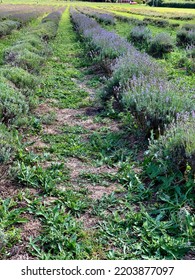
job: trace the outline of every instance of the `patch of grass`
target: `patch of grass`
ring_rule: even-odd
[[[161,193],[158,193],[154,203],[154,196],[151,196],[152,192],[141,180],[138,176],[129,169],[129,165],[127,163],[125,173],[130,175],[125,177],[128,182],[126,191],[121,194],[114,194],[104,196],[93,205],[93,214],[101,218],[99,227],[102,244],[110,244],[114,249],[106,250],[107,258],[112,259],[180,259],[184,256],[186,252],[194,248],[193,237],[193,229],[194,219],[187,205],[181,207],[180,202],[176,198]],[[120,172],[124,179],[124,167]],[[143,195],[147,191],[149,195]],[[136,200],[139,204],[135,205]],[[166,192],[169,192],[168,187]]]
[[[53,164],[49,167],[45,169],[38,165],[37,166],[30,164],[32,165],[26,165],[24,161],[20,162],[18,162],[18,165],[14,169],[16,175],[15,178],[18,182],[24,186],[42,190],[42,192],[43,192],[49,195],[53,192],[55,193],[55,189],[57,185],[58,184],[63,181],[67,181],[69,178],[69,173],[67,169],[65,169],[63,164]]]
[[[91,79],[88,80],[86,84],[90,87],[97,88],[101,85],[101,81],[100,80],[101,78],[97,76],[92,76]]]
[[[96,132],[86,137],[90,140],[86,141],[84,133],[88,132],[79,127],[72,127],[71,131],[70,128],[66,127],[67,128],[63,128],[62,133],[58,135],[44,135],[42,140],[46,143],[50,144],[50,147],[46,148],[46,150],[59,156],[60,158],[65,157],[76,157],[89,160],[90,158],[100,164],[105,164],[112,165],[116,163],[132,156],[132,152],[127,148],[129,147],[128,140],[124,138],[127,136],[124,132],[112,132],[103,130],[102,132]]]
[[[51,124],[56,120],[56,112],[54,111],[51,112],[41,116],[41,122],[44,124],[50,125]]]
[[[74,219],[70,214],[65,212],[65,207],[58,205],[51,208],[40,206],[38,211],[35,212],[44,225],[44,228],[39,237],[30,240],[29,249],[32,254],[40,259],[44,260],[48,259],[52,260],[53,259],[90,259],[95,257],[95,255],[98,255],[98,250],[102,255],[101,245],[98,245],[97,241],[95,236],[90,236],[90,232],[88,233],[83,231],[81,224]]]
[[[25,209],[16,207],[17,206],[17,202],[12,199],[8,198],[4,200],[0,198],[0,259],[6,259],[9,255],[9,249],[15,244],[19,242],[21,238],[20,233],[20,229],[15,226],[19,224],[27,222],[27,219],[23,218],[22,218],[21,214],[25,212]]]
[[[44,135],[43,140],[46,143],[50,143],[50,147],[46,149],[52,153],[54,153],[59,156],[62,157],[80,157],[78,158],[86,157],[91,154],[87,147],[88,146],[86,142],[82,141],[82,137],[78,134],[78,135],[74,133],[63,133],[65,134],[53,135]]]
[[[104,134],[96,133],[96,132],[91,135],[90,140],[90,144],[92,148],[91,148],[93,152],[96,152],[97,161],[100,165],[101,164],[113,165],[128,158],[131,158],[132,154],[132,152],[129,148],[129,144],[127,139],[125,139],[126,135],[124,132],[108,132]]]
[[[79,176],[79,178],[86,180],[87,180],[87,182],[94,184],[102,184],[100,185],[109,187],[110,183],[112,182],[116,182],[117,180],[117,176],[114,174],[108,173],[104,173],[106,172],[95,174],[96,173],[85,172],[81,172]]]

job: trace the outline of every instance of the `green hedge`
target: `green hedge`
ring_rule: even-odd
[[[154,1],[152,0],[147,3],[149,6],[153,6],[154,4],[154,6],[163,7],[181,8],[193,8],[191,9],[195,8],[195,3],[187,2],[186,4],[185,2],[181,3],[173,2],[163,3],[159,0],[158,1],[154,0]]]
[[[195,8],[195,3],[191,3],[187,2],[188,3],[181,3],[174,2],[170,3],[163,3],[158,6],[161,7],[166,7],[181,8],[191,8],[191,9]]]

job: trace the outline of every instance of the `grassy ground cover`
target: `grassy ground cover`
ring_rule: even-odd
[[[39,98],[39,104],[28,120],[28,126],[19,127],[23,135],[14,130],[10,131],[5,126],[1,126],[2,135],[0,144],[5,148],[8,165],[12,163],[11,172],[13,179],[6,173],[7,165],[1,165],[0,212],[1,229],[0,234],[0,259],[173,259],[194,258],[194,178],[190,170],[190,163],[183,175],[178,169],[171,173],[163,163],[158,161],[158,154],[155,149],[161,152],[163,141],[157,146],[152,138],[149,152],[157,155],[154,161],[144,153],[148,150],[148,144],[130,112],[112,107],[112,102],[104,109],[100,103],[98,94],[106,84],[105,74],[94,59],[88,55],[86,41],[76,33],[70,20],[69,8],[65,10],[60,22],[57,36],[47,43],[49,52],[43,68],[39,69],[42,78],[40,83],[34,87],[33,93]],[[119,23],[115,28],[119,28]]]

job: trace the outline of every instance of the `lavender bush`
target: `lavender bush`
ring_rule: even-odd
[[[101,23],[109,24],[113,25],[115,24],[115,20],[113,16],[105,13],[104,14],[102,13],[97,13],[97,12],[93,14],[93,17],[96,19]]]
[[[0,75],[4,77],[9,81],[14,84],[17,88],[21,89],[23,94],[28,93],[29,89],[34,89],[38,83],[39,79],[34,75],[33,75],[21,68],[17,67],[5,66],[7,67],[2,67],[0,70]]]
[[[5,60],[9,65],[14,66],[20,67],[32,73],[34,72],[38,72],[42,64],[44,63],[45,59],[46,58],[42,57],[34,52],[27,49],[23,49],[21,48],[16,51],[9,51],[5,56]],[[22,45],[21,46],[22,48]]]
[[[0,37],[3,36],[10,34],[12,30],[17,29],[22,25],[19,22],[10,20],[6,20],[2,22],[0,22]]]
[[[22,115],[27,113],[29,108],[24,95],[10,86],[9,85],[5,78],[0,78],[0,119],[2,123],[8,124],[10,123],[17,118],[18,118]]]
[[[104,103],[108,101],[113,95],[119,103],[124,93],[128,87],[133,77],[138,77],[142,76],[147,77],[154,77],[163,79],[166,79],[166,71],[155,62],[150,56],[145,53],[142,53],[134,49],[129,49],[127,54],[122,56],[117,59],[115,64],[112,68],[113,73],[111,78],[107,80],[106,85],[101,95],[101,98]]]
[[[164,28],[168,26],[169,26],[169,22],[166,20],[161,19],[147,18],[147,17],[142,20],[145,22],[145,23],[160,27]]]
[[[166,81],[160,77],[151,75],[147,76],[143,75],[139,77],[133,76],[129,83],[125,92],[123,92],[122,99],[122,103],[134,114],[140,125],[146,132],[148,135],[152,129],[157,137],[159,134],[159,128],[161,134],[163,133],[166,125],[177,119],[177,114],[182,114],[187,111],[189,112],[195,109],[195,105],[192,101],[192,94],[187,88],[183,87],[178,87],[176,83]],[[185,98],[181,98],[184,94]]]
[[[187,31],[194,30],[195,32],[195,24],[184,24],[182,27],[182,29],[187,30]]]
[[[177,44],[178,46],[182,46],[186,47],[188,45],[194,44],[195,40],[195,28],[192,27],[192,25],[189,25],[183,28],[178,31],[176,36]]]
[[[64,9],[57,11],[49,14],[49,15],[42,19],[42,23],[40,25],[37,29],[34,29],[34,33],[36,34],[42,39],[46,41],[47,41],[55,37],[57,33],[59,23],[62,13],[62,12]]]
[[[175,82],[168,81],[167,78],[166,71],[155,62],[146,54],[137,53],[133,52],[119,58],[113,68],[113,75],[108,81],[102,93],[101,98],[104,103],[108,101],[113,97],[124,108],[131,111],[131,113],[135,116],[141,127],[146,133],[146,135],[149,135],[151,130],[155,131],[156,136],[158,136],[160,127],[162,134],[164,131],[165,125],[171,123],[173,119],[176,119],[177,114],[187,111],[189,112],[195,109],[194,103],[192,99],[195,94],[195,92],[186,86],[179,86],[179,81]]]
[[[172,122],[167,129],[165,134],[160,136],[159,140],[155,140],[152,136],[149,143],[149,148],[147,154],[152,160],[154,162],[161,166],[162,170],[164,169],[164,172],[168,172],[168,169],[177,170],[181,170],[179,171],[185,172],[188,165],[189,165],[191,170],[194,175],[195,173],[195,112],[194,111],[177,115],[177,120]]]
[[[186,58],[184,60],[184,66],[186,69],[187,74],[191,74],[190,75],[195,73],[195,45],[189,45],[186,49]]]
[[[171,52],[174,48],[174,44],[173,39],[168,33],[160,33],[158,34],[150,40],[149,46],[148,49],[149,54],[153,55],[151,56],[162,58],[164,54]]]
[[[129,38],[131,42],[132,42],[136,45],[144,46],[148,44],[147,43],[151,38],[151,32],[149,28],[142,26],[136,26],[131,30]]]
[[[13,160],[13,157],[17,149],[17,147],[19,143],[18,135],[16,131],[13,131],[13,132],[9,130],[8,129],[4,124],[0,124],[0,165],[11,161]],[[0,237],[0,250],[1,248],[1,236]],[[1,234],[1,230],[0,233]]]
[[[59,21],[61,15],[61,11],[50,15],[36,28],[31,29],[29,33],[27,34],[13,45],[5,50],[4,56],[5,62],[9,65],[0,71],[0,121],[7,125],[15,123],[24,115],[28,113],[30,106],[33,106],[34,102],[34,96],[27,94],[30,92],[30,88],[36,85],[37,78],[28,72],[32,73],[36,72],[38,73],[45,60],[44,56],[47,52],[47,45],[45,41],[55,36],[57,31]]]

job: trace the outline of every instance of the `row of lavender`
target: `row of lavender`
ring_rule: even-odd
[[[39,11],[35,12],[22,14],[17,14],[11,15],[10,14],[9,19],[6,19],[0,22],[0,37],[8,35],[15,29],[19,29],[20,28],[25,24],[36,18],[42,14],[43,13]]]
[[[59,22],[63,10],[52,13],[43,19],[41,23],[36,27],[32,28],[12,46],[6,49],[4,55],[4,65],[0,69],[0,149],[0,163],[9,162],[16,149],[18,141],[17,136],[16,138],[17,131],[12,132],[10,129],[18,128],[22,125],[26,125],[28,121],[26,117],[28,112],[36,105],[36,98],[34,89],[39,85],[40,81],[38,77],[41,68],[44,64],[49,53],[48,48],[47,41],[56,35]]]
[[[181,151],[175,159],[177,163],[177,158],[180,157],[186,162],[191,160],[195,151],[195,143],[191,141],[195,135],[194,115],[195,105],[193,101],[195,94],[194,90],[180,81],[169,81],[165,70],[147,54],[138,51],[124,39],[112,32],[109,32],[100,27],[98,23],[92,19],[72,9],[71,14],[72,20],[76,29],[84,39],[88,48],[95,58],[95,60],[105,64],[110,62],[111,76],[108,80],[102,94],[101,98],[104,104],[113,99],[118,102],[123,109],[130,110],[141,128],[146,131],[147,136],[153,131],[154,135],[165,134],[159,138],[159,144],[168,132],[170,137],[166,141],[171,141],[171,145],[165,146],[170,150],[167,156],[172,157],[172,149],[175,150],[175,146],[179,146],[178,150]],[[171,124],[171,128],[165,133],[165,128]],[[153,156],[156,157],[157,153],[153,153]]]
[[[31,7],[32,10],[29,13],[29,10],[23,9],[14,11],[1,11],[0,14],[0,37],[10,34],[14,29],[17,29],[21,27],[36,18],[45,13],[50,11],[52,9],[49,7],[44,7],[46,8],[40,7],[42,8],[37,8]]]
[[[99,12],[102,10],[99,10],[87,7],[77,7],[77,9],[78,11],[96,19],[99,23],[109,24],[114,25],[115,23],[115,19],[113,15],[109,13],[107,13]]]
[[[39,5],[22,5],[6,4],[1,4],[0,9],[0,21],[3,20],[9,19],[14,20],[20,19],[22,21],[28,21],[28,18],[32,18],[36,15],[42,15],[46,13],[50,13],[55,11],[56,9],[57,8],[53,6]]]

